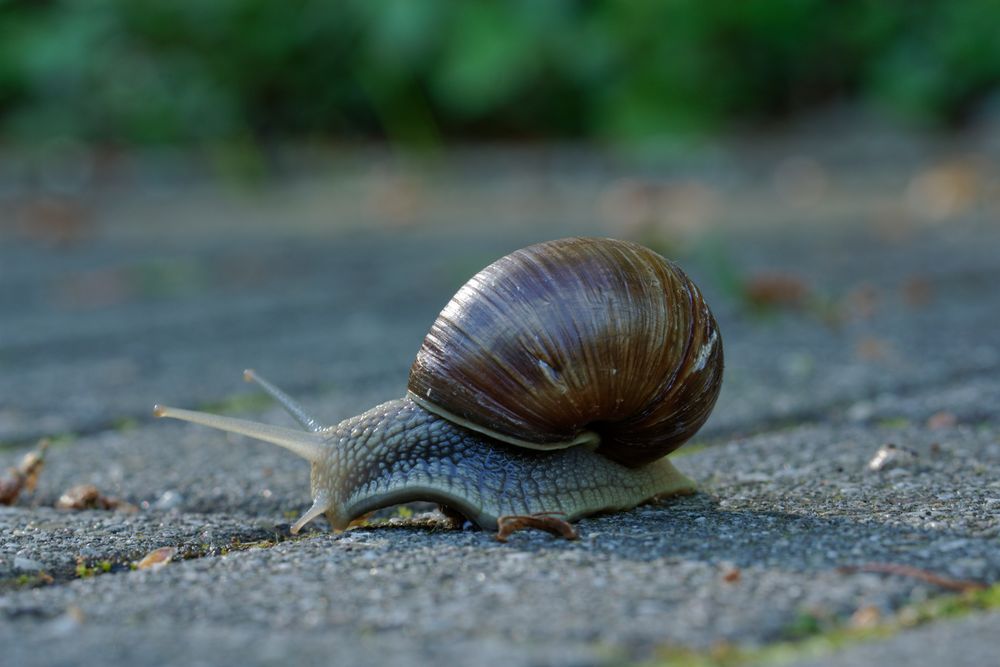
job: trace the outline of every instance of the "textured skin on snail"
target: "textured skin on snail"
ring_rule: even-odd
[[[332,427],[324,427],[284,392],[248,370],[244,376],[260,385],[294,416],[305,432],[171,407],[156,407],[155,413],[254,437],[283,446],[311,462],[313,505],[293,526],[293,532],[323,513],[336,530],[374,509],[412,500],[434,500],[486,528],[495,528],[500,516],[557,513],[568,521],[596,513],[627,509],[657,497],[692,492],[695,486],[664,457],[697,432],[712,410],[721,386],[724,353],[717,325],[697,288],[678,267],[645,247],[625,241],[573,238],[544,243],[519,250],[488,266],[462,287],[437,318],[412,365],[407,397],[383,404]]]
[[[654,496],[690,492],[694,484],[675,469],[667,459],[636,469],[624,467],[584,447],[538,452],[491,440],[427,412],[407,399],[387,402],[336,427],[336,445],[326,449],[326,458],[314,466],[314,485],[329,492],[327,518],[335,528],[345,528],[353,518],[388,505],[418,500],[435,501],[452,508],[484,528],[495,529],[498,516],[554,512],[571,521],[585,515],[630,508]]]

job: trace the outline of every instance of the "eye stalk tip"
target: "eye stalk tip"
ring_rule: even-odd
[[[243,378],[245,382],[252,382],[256,380],[255,371],[249,368],[243,371]]]
[[[160,418],[165,416],[167,408],[164,406],[157,404],[153,406],[153,410],[152,412],[154,417]]]

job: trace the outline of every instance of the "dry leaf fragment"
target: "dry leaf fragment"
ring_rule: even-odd
[[[919,276],[911,276],[902,286],[903,299],[906,304],[911,307],[921,307],[927,305],[931,300],[933,296],[933,290],[930,281],[926,278]]]
[[[625,178],[617,181],[608,186],[601,195],[599,205],[604,218],[620,233],[628,237],[653,236],[676,242],[683,242],[700,234],[713,220],[719,208],[720,198],[716,190],[706,183],[695,179],[672,181],[648,180]]]
[[[0,505],[13,505],[22,491],[30,492],[34,490],[41,472],[44,466],[44,457],[49,444],[49,440],[41,440],[35,450],[25,455],[17,467],[9,469],[6,477],[0,478]]]
[[[17,499],[23,485],[18,477],[11,475],[11,478],[0,478],[0,505],[12,505]]]
[[[56,508],[66,510],[84,510],[91,509],[114,510],[128,512],[138,511],[136,507],[116,497],[106,496],[93,484],[80,484],[67,489],[60,497],[56,503]]]
[[[877,313],[880,297],[878,289],[873,285],[869,283],[861,283],[853,288],[846,296],[844,300],[846,308],[851,312],[855,313],[859,318],[866,319],[870,319]]]
[[[850,626],[859,629],[871,628],[877,625],[881,619],[881,612],[876,606],[864,606],[856,610],[852,615],[850,619]]]
[[[175,547],[161,547],[151,552],[137,562],[136,569],[142,570],[147,569],[155,570],[159,569],[171,561],[177,550]]]
[[[938,430],[953,427],[957,424],[957,418],[955,414],[947,411],[940,411],[930,416],[927,421],[927,428],[933,430]]]
[[[983,175],[980,161],[973,156],[963,156],[939,163],[920,171],[913,176],[907,188],[905,197],[907,205],[913,214],[926,220],[940,222],[966,213],[975,205],[983,186]]]
[[[809,291],[805,283],[798,277],[787,274],[775,272],[762,272],[750,277],[744,284],[744,297],[748,303],[756,307],[769,308],[777,307],[790,308],[798,308],[802,306],[809,295]]]
[[[67,245],[74,244],[86,238],[91,227],[92,211],[90,203],[79,197],[72,195],[39,194],[20,206],[21,230],[24,235],[51,245]]]
[[[740,581],[741,577],[741,570],[735,567],[730,569],[723,574],[723,580],[727,583],[736,583]]]
[[[893,355],[893,347],[891,343],[878,337],[870,336],[866,336],[859,339],[855,347],[855,355],[860,359],[866,361],[876,361],[888,359]]]
[[[109,509],[102,504],[103,497],[96,486],[91,484],[80,484],[65,490],[56,503],[56,508],[61,509],[76,510],[101,508],[102,509]]]

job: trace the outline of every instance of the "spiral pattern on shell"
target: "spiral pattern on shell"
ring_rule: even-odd
[[[640,244],[611,239],[569,238],[532,245],[503,257],[472,277],[455,295],[435,320],[411,368],[408,391],[420,405],[486,433],[539,448],[560,447],[595,432],[600,440],[598,451],[623,465],[638,466],[664,456],[690,438],[705,422],[717,399],[723,372],[723,346],[717,325],[699,290],[676,265]]]

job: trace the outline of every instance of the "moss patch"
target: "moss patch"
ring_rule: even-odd
[[[905,606],[893,615],[880,621],[858,625],[804,614],[796,617],[788,628],[789,639],[758,648],[747,649],[728,644],[721,644],[707,651],[697,651],[681,647],[666,646],[658,650],[657,658],[647,663],[650,667],[730,667],[756,665],[780,665],[826,655],[860,642],[884,639],[904,630],[942,619],[955,618],[979,611],[1000,609],[1000,583],[985,589],[960,594],[942,596],[926,602]]]
[[[0,593],[21,589],[41,587],[50,584],[54,582],[54,578],[43,570],[37,572],[21,574],[11,578],[0,579]]]

